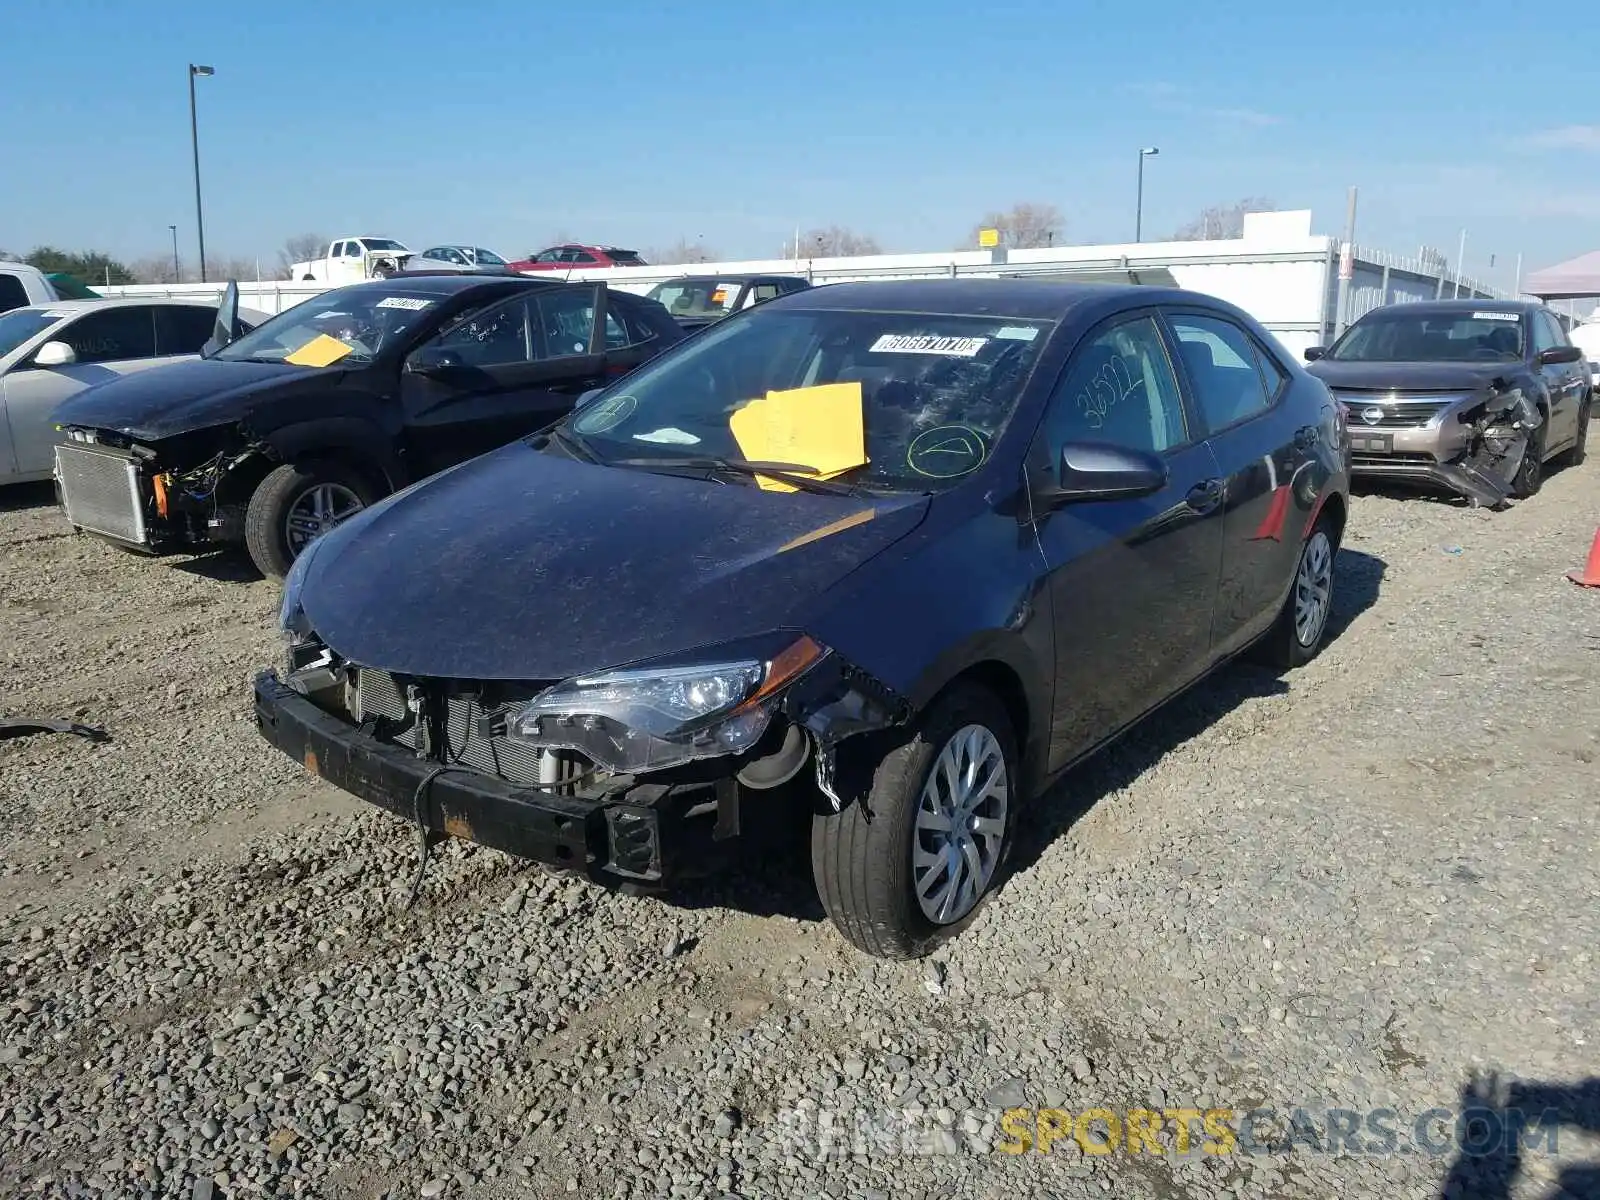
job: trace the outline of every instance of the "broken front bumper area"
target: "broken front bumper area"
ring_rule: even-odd
[[[370,736],[328,712],[282,682],[276,669],[258,673],[253,690],[258,730],[267,741],[334,786],[426,828],[431,834],[457,837],[629,890],[653,891],[716,866],[740,839],[740,789],[733,778],[690,784],[646,784],[622,775],[569,795],[503,781],[466,767],[448,765]]]
[[[1393,480],[1441,487],[1461,496],[1474,506],[1501,509],[1517,494],[1515,482],[1527,453],[1541,453],[1542,440],[1536,435],[1544,422],[1543,413],[1516,388],[1496,392],[1468,408],[1446,408],[1428,424],[1411,427],[1350,428],[1351,455],[1352,476]]]
[[[203,495],[190,494],[190,476],[206,472],[176,473],[158,462],[157,451],[108,432],[73,429],[55,448],[52,475],[57,505],[74,529],[150,555],[243,541],[244,505],[216,503],[215,480],[208,479],[209,491]]]

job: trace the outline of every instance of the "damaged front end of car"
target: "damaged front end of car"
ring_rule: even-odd
[[[255,488],[281,460],[270,444],[239,421],[155,439],[87,426],[60,426],[53,473],[56,503],[78,533],[89,533],[150,554],[243,544],[246,518]]]
[[[288,647],[284,668],[259,674],[254,693],[262,735],[332,784],[407,819],[426,837],[456,836],[631,890],[656,890],[724,863],[753,824],[765,830],[793,806],[784,785],[814,783],[836,808],[841,804],[836,768],[839,742],[907,722],[909,702],[814,639],[792,631],[634,666],[560,680],[486,681],[409,676],[349,661],[321,641],[295,605],[293,579],[286,588],[283,624]]]
[[[273,465],[270,448],[233,424],[194,430],[157,440],[146,440],[118,431],[66,425],[60,427],[53,472],[57,503],[74,529],[151,553],[242,543],[250,494]]]
[[[1454,458],[1438,465],[1438,477],[1474,505],[1496,509],[1504,507],[1515,494],[1515,482],[1528,454],[1538,452],[1538,432],[1545,420],[1537,404],[1518,385],[1496,378],[1483,398],[1460,409],[1455,419],[1467,429],[1463,450]]]

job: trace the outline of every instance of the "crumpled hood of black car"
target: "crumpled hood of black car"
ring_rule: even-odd
[[[95,386],[63,402],[50,418],[54,424],[113,430],[138,439],[152,441],[238,420],[248,407],[246,401],[261,392],[329,372],[289,364],[197,359],[136,372]]]
[[[1470,392],[1486,385],[1497,377],[1511,377],[1524,370],[1521,362],[1443,363],[1416,363],[1338,362],[1322,359],[1309,363],[1307,370],[1333,389],[1394,390],[1401,393],[1430,392]]]
[[[398,673],[477,680],[553,680],[803,623],[809,605],[848,573],[915,529],[928,507],[925,496],[843,497],[761,491],[752,484],[715,482],[572,461],[519,442],[430,479],[349,521],[314,544],[300,599],[310,623],[327,644],[350,661]]]

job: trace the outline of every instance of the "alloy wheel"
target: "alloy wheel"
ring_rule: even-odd
[[[284,529],[286,543],[292,555],[296,556],[313,540],[363,509],[365,505],[352,489],[337,483],[321,483],[313,486],[301,494],[290,507],[286,515]]]
[[[1313,648],[1322,635],[1331,605],[1333,558],[1332,543],[1324,530],[1318,529],[1307,542],[1302,552],[1295,582],[1294,611],[1294,625],[1296,637],[1302,647]]]
[[[1007,825],[1009,790],[1005,756],[997,737],[986,726],[973,724],[956,731],[946,742],[930,770],[919,799],[912,841],[913,884],[923,915],[936,924],[952,924],[971,912],[988,888],[1001,857]]]

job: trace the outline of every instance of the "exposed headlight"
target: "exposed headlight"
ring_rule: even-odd
[[[538,695],[507,722],[507,737],[543,747],[578,751],[612,772],[635,773],[664,769],[698,759],[740,753],[752,747],[768,726],[779,691],[819,661],[828,651],[804,635],[770,660],[744,659],[679,667],[612,671],[565,681]]]

